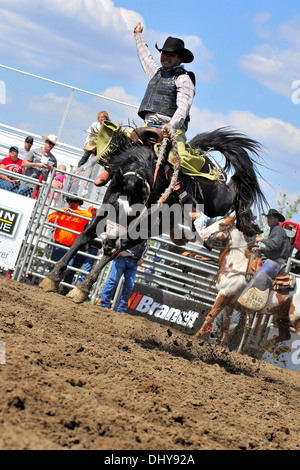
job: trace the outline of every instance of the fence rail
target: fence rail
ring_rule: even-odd
[[[137,116],[138,103],[132,104],[103,94],[81,89],[73,85],[69,85],[0,64],[0,81],[5,84],[5,99],[1,105],[5,113],[5,124],[16,129],[28,129],[37,136],[52,134],[57,135],[59,143],[82,149],[87,136],[87,130],[92,123],[96,121],[98,112],[105,110],[113,122],[120,122],[124,125],[131,123],[142,124],[142,120]]]

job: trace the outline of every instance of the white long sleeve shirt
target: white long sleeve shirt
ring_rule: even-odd
[[[177,91],[177,97],[176,99],[177,109],[172,117],[156,113],[147,113],[145,117],[145,121],[154,123],[159,122],[164,124],[168,123],[176,130],[182,128],[189,113],[192,105],[195,94],[195,87],[191,79],[188,74],[183,74],[176,78],[175,84]],[[138,57],[143,69],[146,74],[149,82],[161,67],[155,62],[151,53],[143,38],[142,33],[137,33],[135,36]]]

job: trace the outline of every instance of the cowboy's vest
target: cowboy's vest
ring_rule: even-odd
[[[162,68],[160,68],[150,81],[146,90],[145,94],[138,111],[138,115],[144,120],[146,112],[157,113],[172,117],[176,111],[177,107],[176,100],[177,94],[175,82],[178,76],[189,73],[181,67],[175,67],[164,72]],[[186,128],[190,118],[189,115],[186,119],[184,127]]]

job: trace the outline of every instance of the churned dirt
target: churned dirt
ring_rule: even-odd
[[[195,338],[142,318],[119,314],[90,304],[76,305],[70,300],[57,294],[45,293],[38,287],[30,286],[0,277],[0,340],[6,343],[6,364],[0,365],[0,450],[42,449],[89,450],[179,450],[300,449],[300,374],[282,369]]]

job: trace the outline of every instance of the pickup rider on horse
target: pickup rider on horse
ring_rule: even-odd
[[[256,246],[251,250],[264,256],[266,260],[260,269],[254,274],[252,279],[242,293],[238,300],[239,304],[252,310],[259,310],[264,307],[267,301],[272,281],[275,277],[284,267],[287,260],[291,255],[293,248],[284,228],[279,223],[285,221],[285,217],[274,209],[270,209],[268,214],[262,214],[267,217],[267,221],[270,231],[268,238],[256,237],[256,242],[261,242],[264,246]]]

